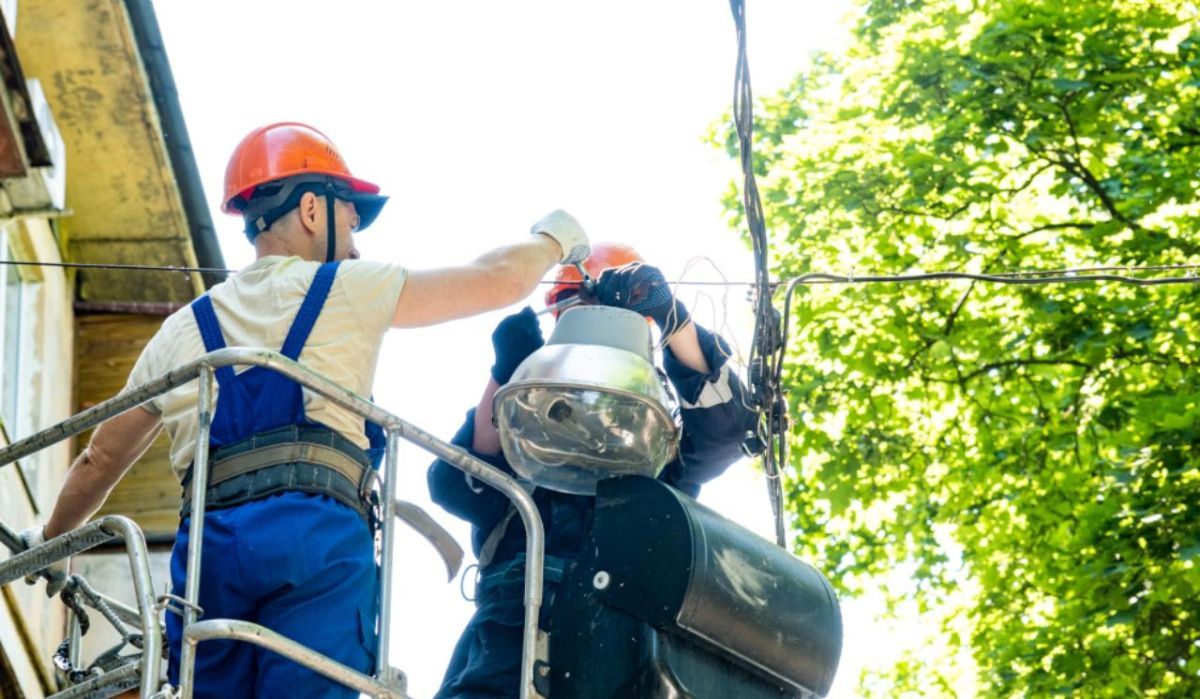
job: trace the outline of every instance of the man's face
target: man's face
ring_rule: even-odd
[[[335,259],[339,260],[352,259],[359,259],[361,253],[355,248],[354,232],[358,230],[360,220],[354,204],[340,199],[335,199],[336,249]]]
[[[308,236],[309,259],[317,261],[325,261],[328,243],[327,211],[325,195],[317,196],[310,192],[304,194],[294,215],[297,215]],[[353,203],[334,197],[335,246],[334,260],[357,259],[361,256],[355,246],[353,235],[360,225],[360,218]]]

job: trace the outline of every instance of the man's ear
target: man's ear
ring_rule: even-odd
[[[318,231],[319,204],[317,196],[312,192],[305,192],[301,197],[297,209],[301,224],[306,231],[313,234],[324,231]]]

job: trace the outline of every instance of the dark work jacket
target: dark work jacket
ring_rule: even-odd
[[[718,476],[742,456],[741,445],[754,426],[755,416],[748,407],[745,387],[727,360],[732,352],[721,337],[697,325],[698,339],[711,371],[706,374],[690,369],[678,361],[668,348],[663,351],[664,369],[676,391],[680,405],[682,431],[678,456],[662,470],[659,479],[695,498],[702,484]],[[477,558],[488,536],[507,514],[511,503],[503,494],[439,459],[430,466],[427,476],[432,499],[450,513],[472,524],[472,545]],[[571,560],[577,556],[595,499],[590,496],[572,495],[538,488],[532,493],[544,523],[547,555]],[[483,575],[504,570],[525,551],[525,535],[521,517],[513,515],[489,565],[482,571]],[[474,429],[474,408],[451,442],[469,451],[472,455],[515,477],[503,454],[484,455],[471,451]]]

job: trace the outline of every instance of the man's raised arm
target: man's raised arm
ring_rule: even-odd
[[[589,251],[587,236],[578,221],[564,211],[558,210],[546,216],[531,227],[532,238],[528,241],[496,249],[463,266],[410,272],[397,302],[392,326],[401,328],[425,326],[470,316],[511,305],[525,298],[535,289],[538,282],[555,263],[572,264],[586,258]]]

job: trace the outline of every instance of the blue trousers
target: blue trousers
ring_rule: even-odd
[[[206,513],[201,566],[200,606],[205,610],[202,619],[230,618],[256,622],[360,672],[371,674],[375,665],[377,585],[373,538],[365,522],[354,510],[325,496],[287,492],[242,505]],[[358,697],[357,693],[264,648],[238,641],[205,641],[197,647],[195,698],[286,697],[290,699]],[[172,593],[184,596],[189,520],[181,522],[171,558]],[[181,652],[182,619],[168,612],[169,680],[177,687]]]

